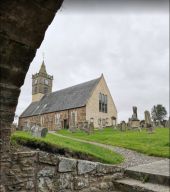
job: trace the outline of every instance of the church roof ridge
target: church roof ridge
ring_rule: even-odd
[[[99,80],[101,77],[93,79],[92,79],[88,81],[87,81],[77,84],[64,88],[63,88],[59,90],[57,90],[49,94],[52,94],[56,92],[63,91],[68,89],[73,88],[80,86],[84,85],[82,84],[90,83],[90,82]]]

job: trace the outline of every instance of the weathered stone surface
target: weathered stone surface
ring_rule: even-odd
[[[103,173],[101,174],[112,173],[121,172],[121,168],[117,167],[118,166],[113,166],[105,164],[98,163],[97,168],[97,173]]]
[[[0,183],[1,191],[9,192],[18,191],[16,192],[36,191],[45,192],[49,191],[54,192],[73,192],[77,191],[82,192],[98,192],[111,191],[113,187],[113,182],[117,178],[119,178],[120,169],[119,167],[93,162],[81,160],[70,159],[62,157],[58,157],[57,155],[38,151],[34,151],[30,152],[22,152],[11,154],[10,161],[6,161],[7,157],[9,159],[7,156],[3,158],[3,165],[6,169],[5,176],[1,173],[1,177],[6,184]],[[95,170],[98,169],[98,172]]]
[[[41,177],[40,179],[39,177],[38,184],[38,190],[39,192],[54,191],[53,188],[53,182],[51,178],[47,177]]]
[[[55,167],[53,166],[46,166],[40,170],[37,175],[39,177],[53,177],[55,172]]]
[[[149,111],[145,111],[144,113],[145,117],[145,126],[150,134],[151,133],[153,132],[153,125],[151,119],[150,112]]]
[[[89,180],[87,175],[83,177],[79,177],[79,176],[74,178],[74,189],[77,190],[78,190],[89,187]]]
[[[77,161],[75,159],[61,158],[60,159],[59,166],[58,167],[58,171],[61,172],[69,172],[76,171],[76,167]]]
[[[59,161],[59,157],[56,155],[51,154],[44,152],[39,152],[39,162],[41,163],[53,165],[58,165]]]
[[[95,163],[87,161],[79,160],[78,163],[78,174],[81,174],[79,175],[92,172],[96,172],[96,169],[97,163]]]
[[[69,189],[73,188],[72,185],[73,178],[72,174],[68,173],[61,173],[59,176],[58,185],[58,189],[62,190],[63,189]]]

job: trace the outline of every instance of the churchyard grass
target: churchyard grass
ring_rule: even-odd
[[[90,141],[94,141],[100,143],[127,148],[127,149],[131,149],[139,152],[153,156],[164,157],[170,157],[169,148],[169,129],[167,128],[156,128],[152,134],[150,134],[145,130],[140,131],[142,132],[131,130],[123,132],[122,132],[118,130],[113,130],[113,128],[105,128],[105,129],[101,131],[95,129],[94,133],[90,135],[88,135],[82,131],[79,131],[75,133],[72,133],[67,130],[61,130],[57,133],[71,137],[77,138]]]
[[[17,143],[28,146],[35,146],[38,148],[47,149],[58,149],[60,152],[65,150],[70,153],[75,153],[81,155],[79,156],[83,156],[83,154],[87,156],[93,157],[94,160],[99,161],[103,163],[114,164],[118,164],[124,161],[123,157],[119,154],[113,152],[113,151],[97,146],[90,144],[80,142],[71,140],[72,139],[63,138],[49,133],[45,138],[37,138],[33,137],[30,133],[21,131],[17,131],[11,135],[11,142],[16,143]],[[51,150],[54,151],[56,150]]]

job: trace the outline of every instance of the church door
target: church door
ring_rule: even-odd
[[[64,129],[68,129],[68,120],[66,119],[64,119]]]

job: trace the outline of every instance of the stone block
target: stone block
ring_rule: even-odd
[[[44,152],[39,152],[39,162],[45,164],[54,165],[58,165],[59,159],[59,157],[53,154],[51,154]]]
[[[91,172],[96,173],[96,171],[97,163],[87,161],[81,160],[79,160],[78,163],[78,173],[79,175],[89,173]]]
[[[76,171],[77,160],[73,159],[63,158],[64,157],[60,158],[60,161],[58,167],[58,172],[71,172]]]
[[[116,166],[109,165],[100,163],[98,163],[97,168],[97,173],[101,174],[105,174],[112,173],[121,172],[121,168]]]

